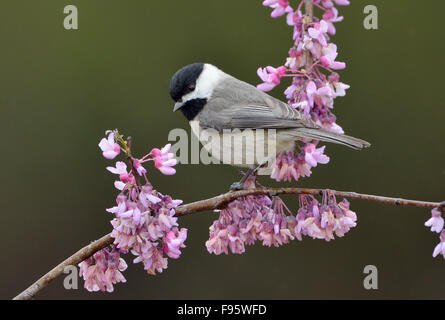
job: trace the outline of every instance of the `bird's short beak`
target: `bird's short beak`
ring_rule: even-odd
[[[179,102],[175,103],[175,105],[173,109],[173,112],[175,112],[180,109],[183,105],[183,104],[182,102]]]

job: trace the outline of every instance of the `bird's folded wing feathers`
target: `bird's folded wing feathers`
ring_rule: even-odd
[[[296,128],[319,128],[314,122],[306,118],[298,111],[281,101],[272,97],[249,84],[234,78],[230,77],[218,86],[213,93],[204,109],[200,113],[199,119],[201,127],[206,128],[211,128],[221,131],[225,129],[273,129]]]

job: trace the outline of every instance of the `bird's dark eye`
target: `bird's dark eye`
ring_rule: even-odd
[[[191,92],[195,90],[195,85],[193,84],[191,84],[187,86],[187,91],[190,92]]]

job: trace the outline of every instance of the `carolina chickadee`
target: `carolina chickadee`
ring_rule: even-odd
[[[298,111],[287,104],[261,91],[254,86],[230,76],[211,64],[195,63],[186,66],[177,71],[172,78],[170,84],[170,95],[176,103],[173,111],[181,110],[190,123],[193,132],[207,149],[209,137],[212,141],[210,152],[212,156],[226,164],[249,167],[249,171],[238,184],[231,185],[236,189],[241,187],[248,176],[255,172],[257,168],[269,160],[274,159],[279,152],[293,149],[297,140],[311,139],[342,144],[355,149],[360,149],[371,146],[368,142],[354,137],[329,132],[304,116]],[[262,158],[257,156],[252,163],[236,162],[231,157],[225,157],[224,153],[232,155],[234,150],[233,143],[226,143],[231,140],[230,135],[236,138],[244,129],[251,129],[256,132],[260,129],[264,130],[275,129],[275,153]],[[263,150],[267,149],[267,140],[262,134],[260,138],[255,136],[254,141],[243,146],[244,160],[254,153],[261,143]],[[209,132],[203,142],[201,131]],[[223,139],[223,133],[229,135],[229,139]]]

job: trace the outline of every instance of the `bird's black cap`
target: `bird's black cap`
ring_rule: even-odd
[[[196,82],[204,67],[204,63],[193,63],[182,68],[177,71],[173,76],[170,83],[170,94],[173,100],[178,101],[186,94],[191,91],[193,91],[196,84]]]

